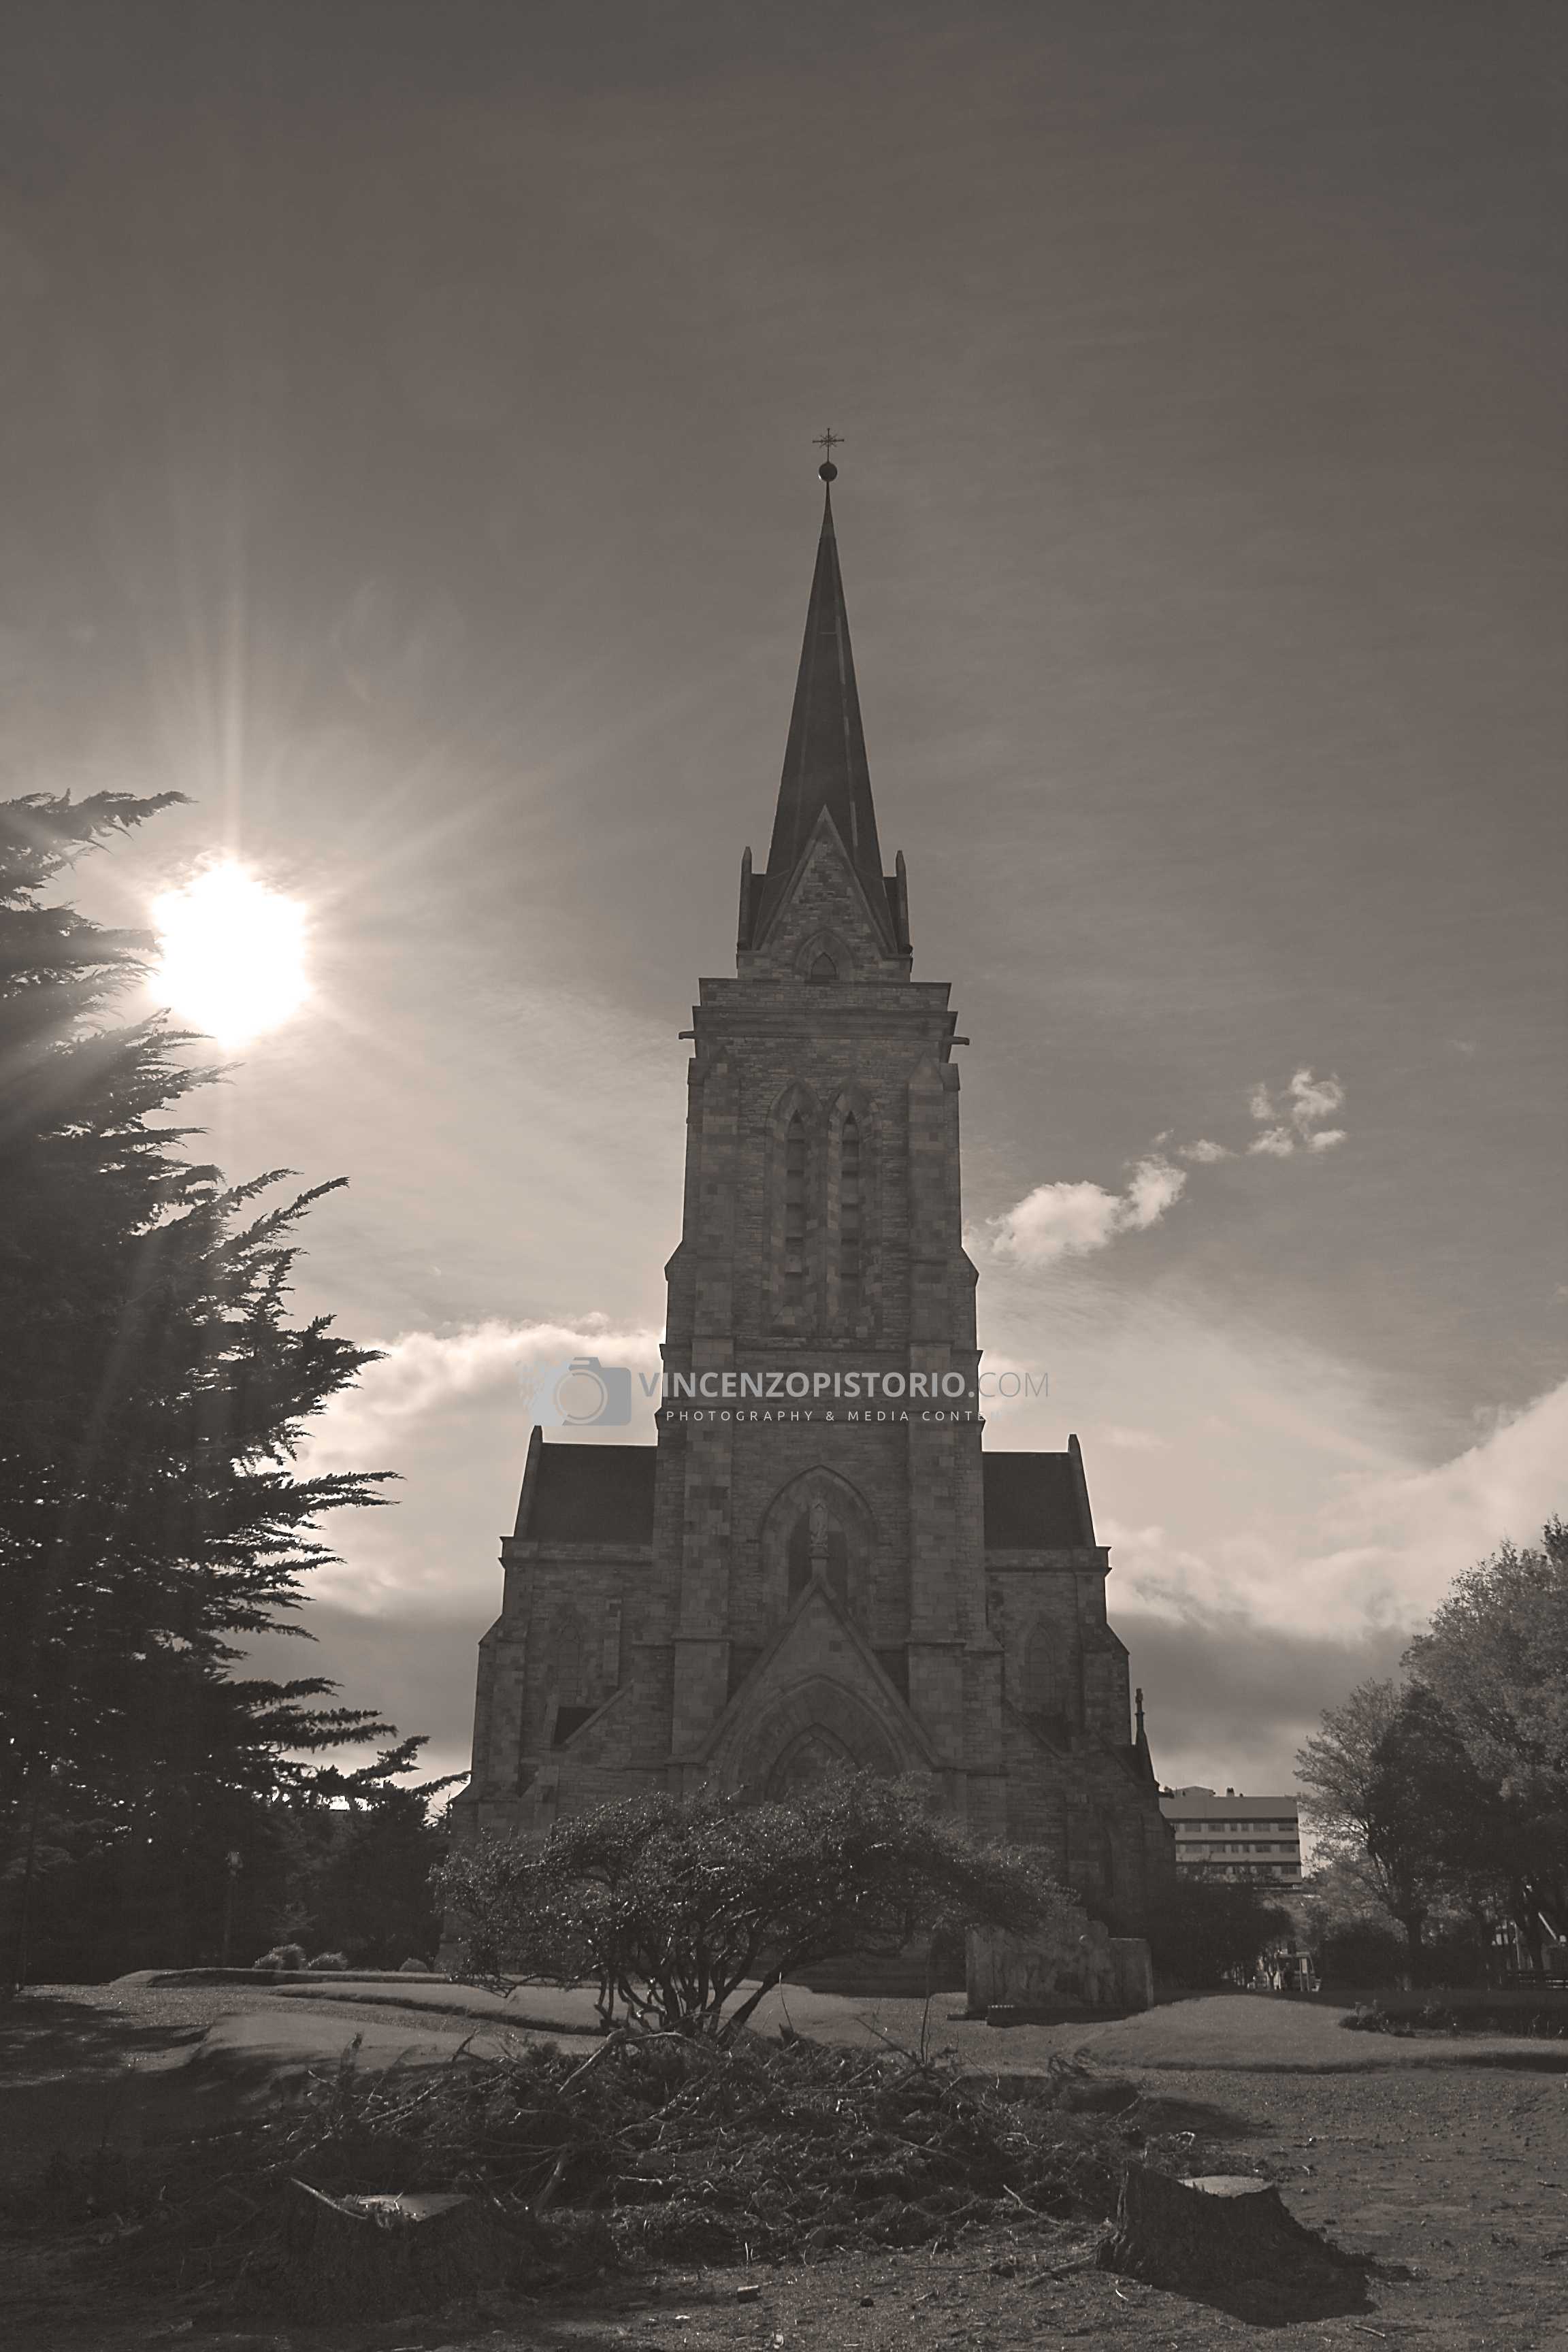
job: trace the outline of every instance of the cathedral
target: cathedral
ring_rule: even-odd
[[[836,541],[828,456],[822,528],[766,870],[742,857],[735,976],[701,980],[693,1018],[682,1235],[671,1260],[657,1445],[551,1441],[532,1429],[498,1620],[480,1643],[471,1781],[457,1804],[458,1832],[542,1832],[565,1815],[649,1788],[788,1792],[838,1762],[921,1779],[979,1832],[1044,1848],[1058,1877],[1116,1927],[1135,1931],[1174,1864],[1141,1720],[1131,1723],[1128,1654],[1106,1621],[1107,1550],[1098,1542],[1081,1452],[984,1452],[973,1265],[963,1248],[955,1023],[948,983],[912,978],[909,893],[902,855],[883,871]]]

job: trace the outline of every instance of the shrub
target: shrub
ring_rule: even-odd
[[[416,1958],[407,1958],[400,1965],[399,1973],[414,1973],[427,1974],[431,1972],[429,1964]]]
[[[1377,2002],[1358,2005],[1339,2021],[1347,2030],[1378,2032],[1405,2038],[1423,2032],[1441,2032],[1457,2037],[1462,2030],[1462,2021],[1455,2011],[1429,2001],[1412,2013],[1391,2013]]]
[[[1161,1899],[1149,1922],[1148,1936],[1156,1969],[1189,1989],[1217,1988],[1239,1977],[1249,1977],[1266,1950],[1289,1946],[1295,1931],[1289,1914],[1264,1902],[1257,1887],[1247,1884],[1178,1879]]]
[[[275,1972],[296,1972],[304,1970],[307,1963],[304,1948],[296,1943],[275,1948],[253,1963],[256,1969]]]
[[[319,1954],[309,1962],[310,1972],[346,1972],[350,1962],[342,1952],[334,1951]]]
[[[1414,1980],[1421,1986],[1439,1988],[1484,1987],[1491,1953],[1489,1940],[1469,1923],[1445,1924],[1435,1931],[1429,1930],[1413,1965]]]
[[[1325,1984],[1378,1987],[1395,1984],[1407,1969],[1409,1953],[1398,1932],[1373,1918],[1351,1918],[1323,1932],[1319,1949],[1319,1973]]]
[[[1404,2038],[1413,2036],[1416,2029],[1411,2019],[1390,2014],[1379,2003],[1358,2004],[1339,2021],[1344,2030],[1382,2033]]]
[[[447,1901],[466,1916],[469,1968],[484,1978],[515,1973],[561,1983],[593,1976],[606,2021],[618,2002],[633,2025],[730,2038],[742,2027],[765,1992],[801,1966],[851,1950],[895,1953],[916,1934],[963,1923],[1026,1930],[1067,1911],[1068,1902],[1035,1853],[976,1843],[952,1818],[932,1811],[925,1787],[844,1772],[787,1803],[707,1794],[683,1801],[660,1793],[617,1802],[557,1824],[542,1846],[490,1838],[452,1857],[442,1874]],[[748,1998],[728,2009],[743,1982],[761,1979]]]

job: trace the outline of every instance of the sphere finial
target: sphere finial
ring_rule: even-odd
[[[828,485],[837,478],[838,468],[828,459],[818,467],[819,478]]]

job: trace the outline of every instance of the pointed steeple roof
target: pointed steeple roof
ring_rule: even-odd
[[[1134,1767],[1140,1777],[1156,1787],[1158,1782],[1152,1763],[1145,1729],[1143,1693],[1140,1686],[1135,1693],[1135,1716],[1136,1728],[1133,1748]]]
[[[885,887],[831,504],[832,469],[826,466],[824,515],[767,866],[767,888],[762,910],[764,919],[795,870],[822,810],[826,809],[874,907],[886,907]]]

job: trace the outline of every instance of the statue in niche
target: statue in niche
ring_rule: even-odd
[[[813,1580],[821,1579],[842,1605],[847,1605],[849,1593],[848,1543],[843,1529],[835,1525],[829,1507],[817,1496],[795,1520],[786,1545],[788,1601],[791,1606]]]

